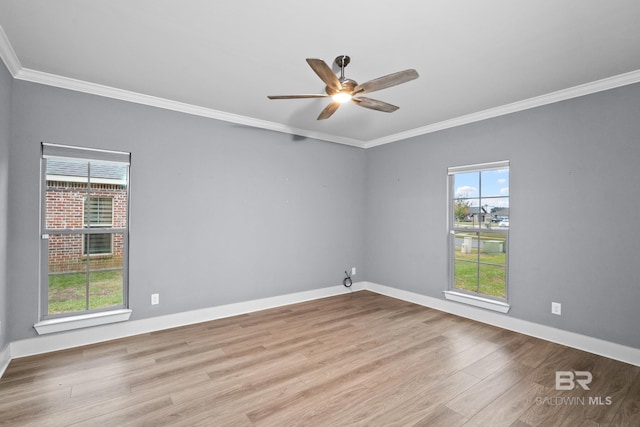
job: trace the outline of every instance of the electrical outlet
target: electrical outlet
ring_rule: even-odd
[[[354,276],[356,275],[356,267],[352,267],[351,271],[351,275]]]
[[[152,305],[156,305],[159,304],[159,294],[157,293],[153,293],[155,294],[151,294],[151,303]]]
[[[553,302],[551,304],[551,313],[557,315],[561,315],[561,303]]]

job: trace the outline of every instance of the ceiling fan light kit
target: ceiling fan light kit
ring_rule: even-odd
[[[326,94],[278,95],[268,96],[269,99],[293,99],[316,98],[332,98],[332,102],[320,113],[317,120],[323,120],[329,118],[338,108],[341,104],[350,101],[359,106],[377,111],[388,112],[396,111],[399,107],[385,102],[361,96],[361,95],[401,84],[420,77],[415,69],[409,69],[388,75],[359,84],[355,81],[344,76],[344,69],[350,62],[350,56],[342,55],[336,58],[335,62],[340,68],[340,77],[336,76],[328,65],[321,59],[309,58],[305,59],[312,69],[326,85],[325,90]]]

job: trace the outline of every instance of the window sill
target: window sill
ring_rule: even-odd
[[[444,291],[445,299],[463,303],[470,305],[503,313],[507,313],[511,307],[507,303],[464,293],[452,291]]]
[[[34,327],[38,334],[41,335],[72,330],[101,325],[109,324],[128,320],[132,314],[132,310],[128,309],[121,309],[104,312],[95,313],[45,320],[35,323]]]

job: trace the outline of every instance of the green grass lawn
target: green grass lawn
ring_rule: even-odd
[[[506,258],[506,253],[487,254],[482,252],[480,254],[480,264],[478,264],[478,252],[475,248],[468,254],[463,254],[459,251],[456,251],[455,259],[454,278],[456,288],[481,293],[488,295],[504,298],[506,297],[506,270],[505,266]],[[488,265],[483,263],[494,264],[496,265]]]
[[[87,308],[86,294],[87,296],[86,273],[80,273],[53,275],[49,275],[49,314],[67,313],[71,312],[122,305],[123,301],[123,282],[121,270],[111,271],[92,272],[89,276],[89,304]]]

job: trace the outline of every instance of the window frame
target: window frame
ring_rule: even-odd
[[[506,313],[510,310],[509,299],[509,256],[510,236],[509,229],[489,229],[490,232],[505,235],[506,248],[504,248],[505,256],[505,298],[479,292],[462,289],[455,286],[456,243],[455,245],[456,232],[464,231],[478,233],[478,238],[482,229],[481,225],[472,229],[456,227],[454,203],[459,199],[455,195],[455,174],[478,172],[481,180],[482,172],[502,170],[507,169],[509,173],[509,196],[490,196],[490,198],[498,198],[507,197],[509,201],[509,221],[511,217],[511,174],[510,161],[504,160],[495,162],[449,167],[447,171],[447,224],[448,246],[448,283],[447,290],[443,292],[446,299],[500,312]],[[480,258],[480,253],[478,253],[478,266],[482,265]],[[479,193],[477,198],[481,200],[483,194]],[[477,197],[469,197],[472,199]]]
[[[40,228],[41,236],[40,259],[40,287],[39,322],[33,325],[39,334],[48,333],[128,320],[132,312],[129,308],[129,242],[130,188],[130,153],[47,143],[43,142],[41,146],[40,209]],[[89,308],[87,305],[85,310],[62,313],[49,314],[49,235],[65,235],[63,234],[80,235],[82,242],[81,257],[86,259],[85,236],[93,234],[111,234],[111,253],[89,254],[88,258],[107,257],[113,254],[113,235],[122,234],[122,304],[99,308]],[[126,176],[123,183],[125,187],[126,207],[124,215],[124,228],[120,223],[116,228],[114,222],[114,198],[110,197],[112,201],[112,216],[110,225],[100,224],[93,226],[86,224],[85,211],[87,202],[91,195],[89,188],[92,178],[89,172],[86,177],[87,191],[83,205],[81,228],[47,228],[47,160],[51,158],[115,164],[126,166]]]

